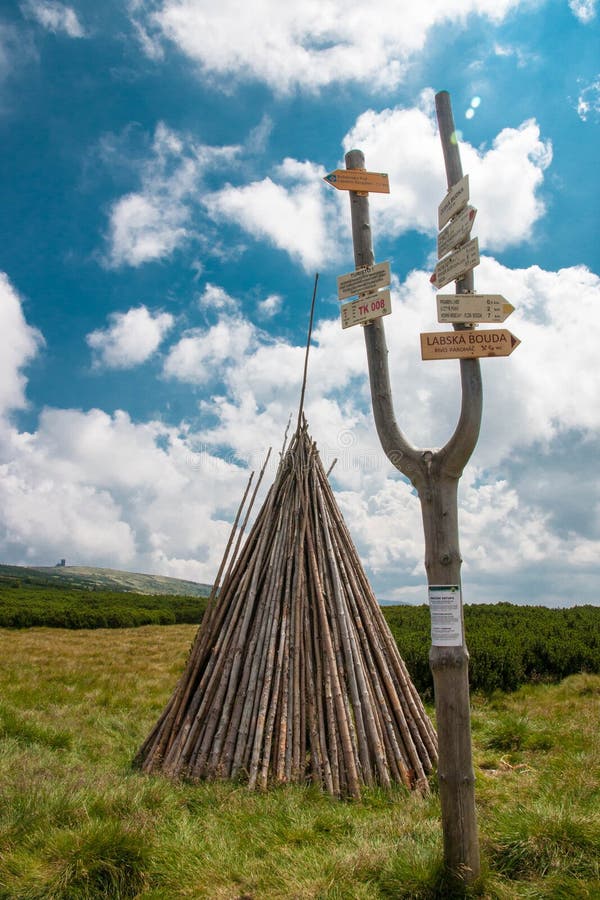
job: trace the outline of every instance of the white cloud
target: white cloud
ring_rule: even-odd
[[[262,238],[288,253],[309,272],[337,254],[334,238],[336,227],[332,208],[324,202],[324,168],[313,163],[287,159],[275,170],[275,176],[286,184],[280,184],[268,177],[262,180],[238,187],[229,185],[205,198],[205,205],[213,219],[235,222],[256,238]]]
[[[192,211],[202,178],[214,167],[228,161],[229,165],[238,153],[238,147],[211,147],[194,143],[188,138],[178,134],[160,122],[155,131],[151,156],[142,167],[141,176],[142,186],[140,191],[129,193],[115,202],[111,208],[108,235],[109,250],[107,264],[114,267],[125,265],[138,266],[144,263],[168,257],[180,246],[195,235],[192,220]]]
[[[203,292],[199,299],[199,304],[202,309],[219,311],[226,309],[232,310],[237,308],[238,304],[236,300],[232,297],[221,287],[211,283],[207,283]]]
[[[405,109],[398,107],[377,113],[372,110],[363,113],[343,141],[344,149],[359,148],[364,152],[367,168],[376,171],[387,171],[390,177],[390,195],[372,199],[372,214],[378,229],[393,235],[413,228],[433,235],[437,230],[437,209],[447,189],[441,148],[433,107],[433,92],[424,91],[420,108]],[[501,249],[529,238],[535,224],[544,213],[544,206],[538,195],[545,171],[552,159],[551,144],[541,139],[538,124],[529,119],[517,128],[504,128],[493,141],[491,148],[475,148],[466,142],[460,144],[463,171],[469,174],[471,202],[478,210],[474,234],[478,235],[482,247]]]
[[[21,9],[24,15],[34,19],[47,30],[56,33],[63,33],[72,38],[85,38],[85,31],[78,18],[77,14],[72,8],[54,0],[29,0],[21,5]]]
[[[21,300],[5,273],[0,272],[0,416],[13,409],[20,409],[26,406],[25,390],[26,380],[22,370],[36,354],[43,341],[41,333],[36,329],[28,325],[23,314]]]
[[[234,222],[255,238],[268,241],[311,272],[336,263],[349,239],[347,198],[324,183],[325,168],[312,162],[286,158],[268,178],[240,186],[227,186],[206,196],[204,202],[210,216],[216,221]],[[432,235],[437,234],[437,208],[447,189],[442,152],[435,117],[433,91],[423,91],[419,107],[365,111],[342,141],[345,150],[360,148],[364,153],[368,170],[387,171],[390,177],[390,194],[370,196],[371,217],[377,234],[396,236],[413,229]],[[536,120],[527,120],[517,128],[502,129],[489,148],[460,143],[463,170],[469,174],[471,201],[479,210],[473,233],[479,237],[481,247],[498,250],[532,239],[534,228],[546,211],[539,193],[553,153],[550,142],[542,139]]]
[[[168,427],[159,422],[133,423],[127,413],[118,410],[111,416],[100,410],[43,409],[34,431],[21,432],[11,424],[6,413],[25,404],[23,367],[33,357],[42,340],[40,333],[26,323],[19,298],[4,274],[0,278],[0,329],[3,345],[0,361],[0,557],[22,564],[51,564],[63,556],[72,564],[102,565],[210,581],[215,575],[230,529],[230,523],[247,479],[247,470],[219,459],[188,430]]]
[[[218,323],[207,330],[194,329],[186,333],[170,350],[164,364],[164,375],[187,383],[202,384],[219,377],[220,373],[219,366],[242,358],[254,343],[255,333],[253,326],[245,320],[237,317],[230,319],[223,317]]]
[[[252,4],[241,5],[235,0],[223,0],[217,6],[205,0],[162,0],[155,11],[133,13],[133,20],[143,29],[144,41],[154,55],[158,40],[170,40],[184,54],[198,64],[201,72],[220,78],[254,79],[268,84],[272,90],[283,94],[297,86],[315,90],[338,81],[355,81],[375,89],[396,87],[402,78],[412,55],[422,50],[431,28],[445,21],[452,22],[454,28],[464,27],[470,14],[478,14],[500,22],[517,0],[448,0],[444,3],[415,4],[408,1],[377,0],[369,5],[353,0],[330,0],[325,4],[311,0],[300,6],[275,0],[258,0]]]
[[[117,266],[126,264],[134,266],[167,257],[188,237],[190,232],[185,226],[189,218],[189,211],[183,203],[177,201],[165,202],[162,198],[133,193],[121,198],[115,203],[111,212],[110,231],[110,265]]]
[[[498,580],[486,583],[486,572],[508,579],[501,596],[511,596],[511,584],[532,580],[543,559],[545,568],[531,588],[540,603],[543,591],[557,592],[550,583],[568,570],[574,559],[590,559],[600,540],[600,515],[596,524],[563,531],[560,497],[551,490],[519,492],[505,473],[517,458],[522,469],[521,485],[538,472],[560,442],[584,452],[586,442],[600,440],[600,409],[595,399],[600,392],[600,372],[596,362],[595,331],[588,324],[599,319],[600,279],[582,266],[549,273],[536,267],[513,271],[484,256],[475,276],[479,290],[504,294],[517,308],[507,325],[523,342],[509,359],[483,360],[484,414],[480,439],[461,484],[461,541],[467,578],[479,600],[498,599]],[[362,329],[342,331],[336,318],[319,321],[310,355],[306,413],[326,467],[337,457],[333,475],[342,509],[382,598],[415,598],[416,583],[424,583],[422,534],[418,499],[382,453],[372,422]],[[210,375],[224,385],[218,395],[204,401],[202,411],[214,422],[199,434],[207,447],[229,447],[234,456],[257,464],[268,445],[277,449],[289,414],[295,423],[305,349],[280,340],[267,342],[256,332],[253,339],[206,365],[209,342],[205,334],[199,344],[199,357],[174,376],[198,381]],[[460,380],[457,362],[422,362],[417,337],[422,330],[439,330],[435,314],[435,295],[426,272],[414,271],[402,285],[393,285],[393,314],[385,320],[396,418],[410,441],[421,447],[440,447],[452,434],[460,412]],[[228,341],[240,323],[224,314],[219,323]],[[588,485],[589,503],[600,508],[600,493],[595,479]]]
[[[245,469],[222,462],[206,450],[196,452],[190,436],[156,422],[133,424],[126,413],[118,411],[112,417],[99,410],[88,411],[45,409],[33,434],[23,434],[4,428],[0,431],[0,451],[3,462],[0,494],[3,526],[0,547],[3,556],[19,562],[45,563],[65,556],[70,564],[102,565],[193,578],[207,582],[215,575],[230,527],[222,512],[231,518],[247,477]]]
[[[196,145],[160,124],[156,130],[152,156],[142,169],[142,190],[120,198],[111,209],[109,232],[109,265],[137,265],[168,256],[186,240],[201,239],[192,214],[208,216],[215,224],[234,223],[257,240],[263,240],[284,251],[309,273],[336,263],[349,239],[346,198],[324,183],[325,168],[311,161],[286,158],[265,178],[242,185],[228,184],[214,191],[199,191],[199,182],[206,170],[227,163],[228,174],[240,147],[213,148]],[[365,111],[342,141],[345,148],[361,147],[371,170],[390,172],[391,194],[371,196],[371,213],[378,232],[395,236],[413,228],[434,235],[437,229],[437,207],[446,190],[442,155],[433,106],[433,91],[423,91],[419,107]],[[518,127],[501,130],[489,148],[460,143],[463,167],[470,177],[472,202],[479,210],[475,230],[482,248],[503,249],[532,237],[534,227],[546,210],[539,193],[553,153],[549,142],[542,139],[537,123],[530,119]]]
[[[592,117],[597,119],[600,112],[600,76],[591,83],[582,89],[579,95],[576,106],[577,113],[583,122],[587,122]]]
[[[539,61],[539,55],[531,52],[530,48],[525,49],[519,45],[502,44],[497,42],[493,46],[493,52],[496,57],[507,57],[515,59],[518,68],[523,68]],[[484,68],[485,62],[481,61],[480,65]]]
[[[257,304],[258,315],[264,318],[271,318],[279,312],[281,308],[283,300],[282,296],[278,294],[271,294]]]
[[[94,366],[118,369],[126,369],[145,362],[157,349],[174,324],[174,317],[167,313],[153,314],[143,305],[136,308],[132,308],[125,313],[113,313],[109,315],[109,327],[96,330],[86,335],[86,341],[95,353]]]
[[[595,18],[596,10],[596,0],[569,0],[569,7],[577,19],[584,24],[587,24]]]
[[[33,432],[23,433],[0,419],[0,553],[16,562],[44,563],[65,557],[71,562],[115,566],[210,581],[216,572],[247,472],[236,459],[259,465],[269,444],[278,451],[289,415],[297,412],[305,348],[263,335],[238,312],[222,308],[215,326],[186,333],[172,348],[164,366],[167,376],[204,387],[200,412],[203,425],[197,433],[156,422],[134,423],[124,411],[44,409]],[[600,278],[581,266],[550,273],[535,267],[514,271],[485,256],[476,274],[479,290],[503,293],[517,308],[507,324],[523,341],[510,358],[483,360],[484,414],[481,437],[459,488],[461,537],[467,602],[506,599],[564,602],[589,600],[600,548],[600,490],[597,479],[582,473],[582,464],[593,471],[600,442],[600,381],[593,323],[598,321]],[[362,329],[341,330],[337,319],[322,319],[317,311],[306,401],[308,423],[327,467],[337,458],[333,476],[342,510],[380,598],[425,600],[422,532],[418,497],[383,455],[372,422]],[[418,347],[418,331],[436,328],[434,294],[426,272],[413,271],[404,284],[393,284],[394,313],[386,321],[396,418],[410,440],[423,447],[440,446],[450,436],[458,417],[460,382],[457,362],[421,362]],[[6,358],[3,382],[13,386],[6,407],[24,403],[22,369],[39,344],[39,335],[25,323],[17,295],[5,278],[7,316],[0,332],[15,352]],[[589,516],[567,515],[563,501],[571,483],[585,497]],[[560,485],[538,479],[549,460],[561,473]],[[563,466],[576,450],[577,472]],[[264,486],[272,479],[277,452]],[[211,397],[211,387],[218,384],[219,394]]]

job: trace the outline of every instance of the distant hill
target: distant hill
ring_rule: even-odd
[[[57,586],[62,585],[81,589],[132,592],[145,595],[193,596],[207,597],[211,590],[211,585],[169,577],[129,572],[103,568],[72,566],[40,567],[28,567],[5,565],[0,565],[0,581],[19,579],[25,583],[42,585],[49,584]]]

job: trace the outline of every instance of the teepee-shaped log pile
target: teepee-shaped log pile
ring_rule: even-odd
[[[266,788],[268,784],[313,781],[335,796],[358,796],[362,785],[401,783],[427,791],[427,775],[436,759],[436,737],[369,584],[333,494],[318,453],[302,421],[281,460],[275,480],[244,545],[229,566],[219,593],[212,597],[183,674],[163,714],[136,757],[145,771],[161,771],[176,778],[244,778],[251,788]]]

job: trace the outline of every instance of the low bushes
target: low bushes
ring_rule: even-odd
[[[465,625],[470,657],[470,683],[473,690],[491,693],[497,690],[514,692],[521,684],[539,681],[557,681],[569,675],[581,672],[600,673],[600,608],[589,606],[561,609],[500,603],[495,605],[471,605],[465,607]],[[145,625],[199,624],[206,608],[207,598],[179,596],[146,595],[124,592],[64,588],[46,585],[0,583],[0,627],[23,628],[38,626],[78,629],[87,628],[121,628]],[[433,683],[428,661],[430,642],[429,607],[423,606],[389,606],[382,609],[415,685],[425,699],[433,698]]]
[[[75,629],[88,628],[121,628],[145,625],[162,625],[192,623],[199,623],[206,607],[206,598],[165,595],[144,595],[126,592],[78,589],[51,585],[12,585],[0,584],[0,627],[19,628],[36,627],[55,627]]]
[[[465,627],[470,656],[469,675],[472,689],[488,693],[498,690],[513,691],[525,683],[540,681],[557,681],[571,674],[582,672],[600,673],[600,608],[589,606],[555,609],[539,606],[521,606],[505,603],[494,605],[473,605],[464,607]],[[430,642],[429,609],[425,605],[417,607],[385,607],[383,611],[416,687],[426,697],[433,697],[433,683],[428,661]]]

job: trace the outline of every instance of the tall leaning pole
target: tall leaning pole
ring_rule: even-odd
[[[438,774],[442,821],[445,867],[459,880],[469,884],[479,876],[480,868],[471,741],[468,665],[469,656],[464,636],[459,544],[457,492],[459,479],[475,447],[479,433],[482,409],[482,385],[479,359],[460,359],[462,402],[459,420],[453,435],[441,449],[423,450],[411,445],[400,430],[395,419],[387,359],[388,354],[382,317],[366,323],[364,328],[374,419],[383,449],[390,460],[415,486],[421,503],[425,542],[425,564],[430,594],[437,589],[456,607],[448,613],[459,617],[458,638],[450,647],[432,639],[430,662],[434,683],[439,750]],[[436,109],[449,189],[462,179],[462,169],[448,92],[436,94]],[[368,195],[350,191],[353,241],[356,269],[374,266]],[[364,154],[359,150],[351,150],[345,157],[346,169],[365,169]],[[457,294],[473,292],[473,275],[471,271],[455,283]],[[455,330],[472,330],[471,325],[454,325]]]

